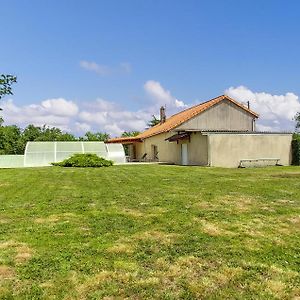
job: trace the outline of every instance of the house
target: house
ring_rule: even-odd
[[[254,164],[274,164],[289,165],[291,161],[291,147],[292,133],[260,132],[256,131],[255,125],[258,115],[248,107],[225,95],[223,95],[215,98],[182,111],[166,119],[163,106],[161,109],[160,123],[157,125],[146,130],[137,136],[133,137],[116,138],[108,140],[108,143],[121,143],[129,146],[129,151],[130,159],[134,161],[156,161],[175,164],[186,165],[216,166],[223,167],[235,167]]]

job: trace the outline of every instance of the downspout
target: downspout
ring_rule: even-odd
[[[255,120],[256,122],[255,118],[253,118],[252,125],[252,131],[256,131],[256,127],[255,129],[256,125],[255,127],[256,123]]]
[[[208,167],[212,166],[212,161],[211,146],[211,142],[210,135],[207,135],[207,141],[208,157],[208,161],[207,166],[210,166]]]

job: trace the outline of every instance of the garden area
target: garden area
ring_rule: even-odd
[[[157,165],[123,165],[106,168],[69,168],[53,167],[0,170],[0,299],[11,299],[191,299],[300,299],[300,167],[275,167],[251,169],[230,169]]]

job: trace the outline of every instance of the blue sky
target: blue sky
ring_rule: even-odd
[[[0,17],[2,25],[0,55],[0,73],[12,73],[18,75],[18,83],[14,87],[14,97],[6,97],[2,105],[4,118],[7,124],[16,123],[23,127],[32,122],[39,125],[43,122],[77,133],[88,129],[109,132],[116,136],[123,130],[143,129],[146,122],[161,104],[166,104],[169,114],[186,106],[206,100],[226,92],[243,102],[250,100],[261,115],[261,129],[292,129],[291,117],[300,107],[298,96],[300,92],[300,46],[299,23],[300,1],[232,1],[120,1],[31,1],[20,0],[6,1],[0,0]]]

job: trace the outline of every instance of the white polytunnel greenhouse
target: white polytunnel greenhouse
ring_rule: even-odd
[[[126,162],[125,152],[122,144],[105,144],[104,142],[90,141],[78,141],[62,142],[59,141],[55,142],[27,142],[24,155],[0,155],[0,168],[30,167],[50,166],[52,162],[59,162],[71,156],[76,153],[92,153],[104,158],[114,161],[115,164],[122,164]]]

